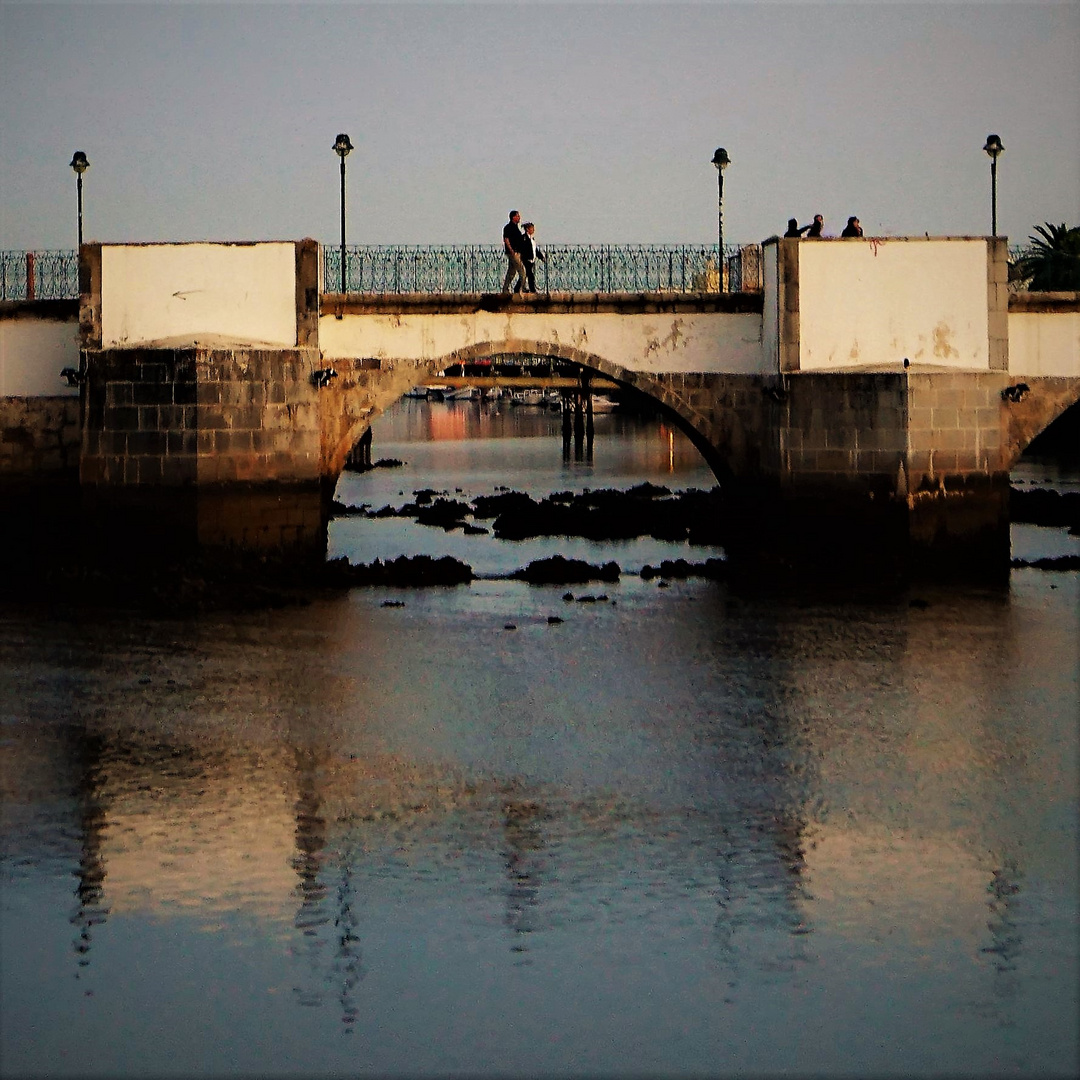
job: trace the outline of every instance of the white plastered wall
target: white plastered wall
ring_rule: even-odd
[[[468,346],[489,342],[518,341],[560,344],[591,354],[627,370],[653,374],[698,372],[753,373],[764,370],[759,313],[657,313],[649,314],[595,313],[542,314],[481,312],[456,315],[390,315],[356,314],[338,318],[327,316],[320,319],[319,340],[323,356],[329,359],[368,357],[390,360],[438,360]]]
[[[1015,312],[1009,314],[1008,321],[1010,340],[1010,373],[1017,376],[1080,376],[1080,312]]]
[[[763,293],[762,333],[762,349],[764,370],[775,371],[779,370],[780,344],[780,303],[779,252],[775,243],[769,243],[763,249],[762,281]]]
[[[878,240],[803,241],[799,246],[800,369],[894,368],[908,358],[911,363],[974,370],[989,369],[988,298],[988,252],[985,238],[885,238]]]
[[[0,397],[78,396],[80,388],[70,386],[60,375],[62,368],[79,368],[78,320],[69,321],[21,317],[0,319]]]
[[[107,348],[159,345],[174,347],[196,344],[295,347],[297,334],[295,244],[288,242],[242,244],[213,244],[209,243],[103,246],[101,253],[101,311],[102,347]]]

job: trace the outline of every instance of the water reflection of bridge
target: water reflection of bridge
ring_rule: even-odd
[[[213,656],[205,646],[166,660],[170,685],[145,663],[138,666],[140,694],[111,698],[95,661],[78,677],[96,688],[87,700],[115,701],[110,710],[68,726],[52,746],[29,724],[15,729],[6,749],[5,828],[21,822],[16,809],[50,794],[39,806],[54,828],[64,807],[76,844],[64,853],[75,878],[74,951],[79,977],[92,980],[94,950],[111,947],[97,931],[108,920],[141,913],[165,920],[181,914],[211,928],[239,919],[288,930],[299,1004],[336,1010],[346,1028],[355,1022],[365,972],[365,926],[415,900],[421,906],[449,890],[505,928],[506,946],[519,959],[557,943],[560,929],[584,919],[603,927],[650,919],[667,906],[689,925],[708,931],[701,941],[732,979],[745,964],[796,965],[822,941],[846,934],[856,948],[877,949],[882,929],[925,950],[945,935],[970,963],[980,956],[996,982],[1016,965],[1021,943],[1016,913],[1028,869],[1017,860],[1019,831],[1001,811],[1001,792],[1031,788],[1045,759],[1037,734],[1019,715],[1001,731],[970,717],[994,717],[1023,656],[1001,663],[1009,642],[996,601],[940,617],[929,633],[925,613],[830,631],[841,643],[836,656],[821,640],[829,618],[720,621],[708,663],[730,672],[720,719],[690,724],[692,753],[676,756],[677,799],[659,802],[637,788],[590,783],[586,793],[504,772],[484,780],[436,763],[437,754],[346,752],[362,735],[341,726],[347,689],[313,653],[309,675],[283,659],[286,642]],[[377,697],[386,653],[402,651],[402,640],[373,634],[354,644]],[[657,754],[670,754],[669,721],[658,706],[631,720]],[[12,832],[4,854],[37,856],[41,825]],[[949,699],[959,694],[964,706],[947,710],[927,672],[944,663],[952,673]],[[247,673],[256,654],[266,666],[249,695],[235,691],[234,663]],[[526,741],[554,715],[517,719],[505,738]],[[409,734],[388,718],[376,737],[407,746]],[[753,673],[767,657],[773,677],[759,681]],[[336,625],[322,634],[348,637],[355,625]],[[956,790],[964,791],[964,819],[957,821]],[[135,678],[125,664],[115,693]],[[676,634],[672,650],[693,644]],[[873,718],[887,709],[887,730]]]

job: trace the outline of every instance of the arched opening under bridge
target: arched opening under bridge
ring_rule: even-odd
[[[404,399],[414,396],[419,388],[436,385],[454,389],[472,387],[490,392],[548,388],[584,404],[586,395],[609,393],[627,405],[627,411],[649,412],[687,438],[720,483],[742,471],[747,460],[757,455],[735,404],[735,392],[723,394],[723,377],[634,371],[574,345],[508,340],[475,344],[430,361],[395,362],[384,371],[349,370],[349,364],[339,364],[340,422],[336,431],[324,418],[324,452],[328,471],[336,482],[358,445],[366,458],[372,425]]]

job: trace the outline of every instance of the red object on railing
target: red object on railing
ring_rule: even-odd
[[[34,279],[34,261],[35,257],[33,252],[28,251],[26,254],[26,296],[27,300],[31,300],[35,299]]]

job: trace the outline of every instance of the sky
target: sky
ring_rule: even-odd
[[[857,214],[867,235],[988,235],[992,180],[985,136],[996,132],[1006,148],[998,163],[998,231],[1019,244],[1042,222],[1080,224],[1080,3],[778,3],[774,2],[528,3],[56,4],[0,2],[0,249],[74,248],[77,234],[76,178],[68,164],[75,149],[86,152],[84,234],[87,241],[120,242],[339,239],[340,162],[331,146],[340,131],[356,146],[347,160],[347,242],[403,244],[499,243],[509,209],[518,209],[547,243],[715,243],[717,234],[718,175],[710,160],[719,145],[728,151],[723,204],[725,242],[752,243],[823,213],[828,236]]]

